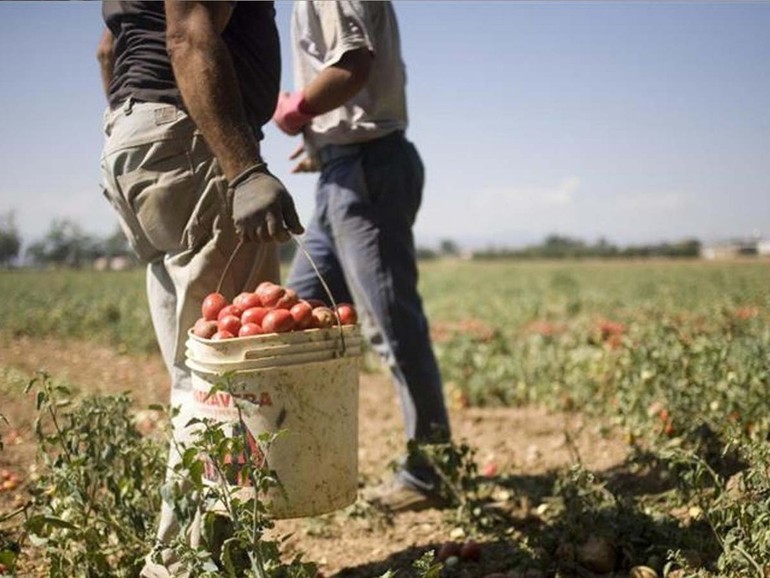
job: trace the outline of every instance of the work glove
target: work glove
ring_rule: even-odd
[[[230,186],[233,190],[233,220],[239,234],[246,240],[267,242],[274,241],[283,242],[288,240],[292,234],[302,234],[304,230],[298,217],[292,197],[281,182],[267,170],[267,164],[259,162],[247,169],[230,182]]]
[[[315,115],[308,107],[302,92],[281,92],[279,96],[273,119],[282,131],[287,134],[293,136],[299,134],[304,126],[308,124]]]

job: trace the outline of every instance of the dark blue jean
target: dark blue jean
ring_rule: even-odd
[[[418,274],[412,228],[421,202],[424,177],[423,165],[415,148],[400,132],[361,145],[331,146],[322,150],[323,167],[317,188],[315,211],[302,241],[330,288],[336,300],[353,302],[358,310],[364,332],[370,343],[390,369],[400,397],[407,437],[422,442],[444,440],[449,438],[449,424],[444,398],[441,378],[430,340],[429,329],[418,288]],[[302,297],[328,300],[314,270],[302,252],[297,252],[286,283]]]

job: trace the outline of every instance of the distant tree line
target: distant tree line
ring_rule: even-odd
[[[8,268],[14,265],[43,266],[60,266],[76,268],[90,265],[99,258],[125,257],[136,261],[135,256],[122,230],[118,227],[109,235],[102,237],[86,233],[77,223],[67,219],[54,219],[45,234],[25,247],[15,222],[15,215],[10,212],[5,214],[0,214],[0,268]],[[279,245],[279,259],[285,263],[290,262],[296,251],[296,245],[293,241]]]
[[[112,234],[102,237],[86,234],[77,223],[67,219],[57,219],[52,221],[47,232],[38,240],[31,243],[22,251],[23,243],[15,222],[15,215],[11,212],[0,216],[0,267],[7,268],[23,260],[25,264],[36,266],[65,266],[75,268],[90,264],[96,259],[102,257],[132,257],[133,253],[122,230],[117,227]]]
[[[59,266],[78,267],[89,265],[99,258],[129,257],[133,259],[134,255],[121,229],[117,227],[109,236],[101,237],[88,234],[76,223],[67,219],[53,220],[43,237],[29,244],[22,253],[23,244],[12,212],[0,215],[0,268],[7,268],[22,261],[26,264],[34,266]],[[491,248],[471,253],[474,259],[555,259],[665,257],[672,258],[691,258],[700,256],[701,244],[697,239],[686,239],[676,242],[635,245],[621,247],[602,238],[593,243],[570,237],[554,234],[546,237],[541,243],[520,248]],[[417,256],[421,259],[430,259],[444,256],[456,257],[464,254],[459,245],[451,239],[443,239],[437,249],[417,247]],[[279,250],[281,261],[287,264],[296,252],[295,242],[280,244]]]
[[[21,248],[21,240],[15,222],[15,217],[12,211],[4,215],[0,215],[0,267],[6,268],[11,265],[18,256]]]
[[[699,240],[690,238],[675,242],[634,245],[621,247],[602,238],[594,243],[588,243],[580,239],[554,234],[546,237],[543,242],[521,248],[501,247],[474,251],[471,256],[475,259],[570,259],[593,258],[652,258],[657,257],[680,258],[692,258],[700,256],[701,244]],[[418,248],[418,258],[428,259],[443,256],[456,256],[462,254],[457,245],[451,241],[445,240],[441,242],[438,250]]]

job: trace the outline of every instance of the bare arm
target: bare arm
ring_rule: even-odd
[[[248,126],[242,99],[230,53],[221,36],[232,13],[231,4],[223,2],[199,2],[166,0],[167,33],[167,48],[177,83],[187,109],[219,162],[226,177],[230,181],[260,160],[259,146]]]
[[[293,93],[285,92],[280,94],[274,118],[280,129],[290,135],[299,134],[304,126],[308,124],[314,116],[328,112],[342,106],[364,87],[369,78],[372,56],[366,47],[361,47],[344,53],[339,61],[323,70],[301,91]],[[294,170],[300,169],[299,164]]]
[[[109,88],[113,77],[114,61],[114,38],[110,30],[105,28],[100,40],[97,50],[97,57],[100,67],[103,89],[106,96],[109,96]]]
[[[358,93],[365,85],[368,80],[371,66],[372,56],[366,46],[346,52],[337,63],[323,70],[304,90],[305,101],[309,109],[316,114],[323,114],[341,106]]]
[[[292,233],[300,235],[303,231],[292,199],[281,182],[272,175],[261,161],[258,143],[248,126],[240,89],[229,50],[221,36],[232,14],[232,6],[228,3],[166,0],[167,47],[176,81],[187,109],[219,163],[223,172],[233,189],[233,221],[240,234],[249,241],[287,241]]]

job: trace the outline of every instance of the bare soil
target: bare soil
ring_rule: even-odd
[[[531,484],[545,483],[554,471],[569,466],[575,459],[575,451],[586,467],[598,472],[616,469],[626,458],[628,447],[620,435],[601,433],[596,424],[575,413],[554,413],[538,407],[506,408],[464,408],[453,404],[450,408],[454,439],[466,441],[477,450],[476,457],[481,469],[494,463],[498,476],[511,480],[524,480]],[[359,500],[358,508],[313,519],[277,521],[276,535],[292,533],[285,545],[289,553],[303,553],[303,559],[317,562],[324,575],[376,576],[389,567],[403,567],[427,549],[459,535],[445,513],[433,510],[387,517],[367,509]],[[91,343],[0,338],[0,368],[30,374],[42,368],[57,379],[66,379],[86,392],[114,393],[128,391],[134,397],[138,410],[155,403],[165,404],[168,398],[169,382],[159,355],[137,356],[123,355],[110,348]],[[389,377],[382,371],[362,372],[360,382],[360,443],[359,456],[362,485],[376,483],[389,475],[389,463],[404,450],[403,427],[394,389]],[[35,401],[21,394],[20,390],[0,387],[0,411],[11,423],[11,436],[5,436],[6,448],[0,455],[0,467],[9,468],[26,478],[34,461],[31,428]],[[495,550],[511,545],[490,543],[482,545],[488,553],[472,576],[482,576],[485,572],[507,570],[495,566]],[[20,495],[4,492],[0,497],[0,512],[7,512]]]

